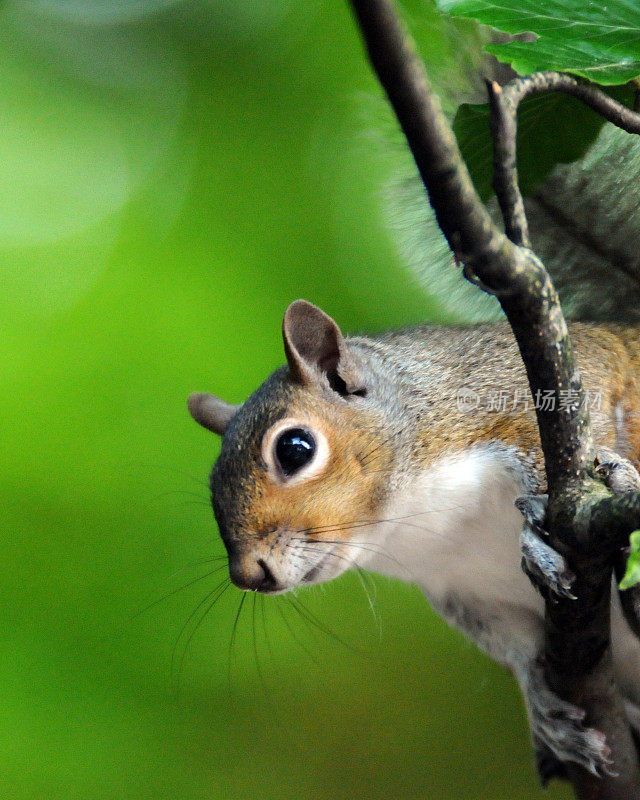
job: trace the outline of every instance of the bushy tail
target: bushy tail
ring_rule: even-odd
[[[566,315],[574,319],[628,323],[640,322],[640,139],[607,124],[584,158],[570,164],[556,166],[541,187],[525,201],[534,248],[549,270],[561,297]],[[463,279],[428,207],[419,180],[411,178],[392,182],[387,193],[390,224],[404,259],[418,274],[425,289],[438,300],[449,315],[471,323],[499,318],[501,312],[495,299],[482,294]]]
[[[605,125],[595,143],[580,162],[556,167],[540,189],[525,204],[532,231],[532,240],[537,253],[548,266],[562,299],[567,315],[577,319],[602,321],[639,322],[640,316],[640,138],[626,133],[611,125]]]

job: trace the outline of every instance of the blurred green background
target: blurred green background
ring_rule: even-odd
[[[386,225],[382,189],[392,166],[381,154],[377,123],[389,124],[345,2],[334,0],[216,0],[188,3],[177,0],[35,0],[3,3],[0,12],[0,237],[3,479],[0,795],[5,799],[258,800],[297,798],[539,798],[523,710],[513,679],[435,617],[415,588],[376,577],[372,609],[357,575],[298,593],[298,609],[282,598],[249,598],[232,634],[241,594],[230,587],[198,626],[192,613],[224,576],[209,559],[223,554],[207,499],[207,476],[219,443],[187,418],[185,398],[193,390],[208,390],[239,403],[283,360],[279,330],[282,313],[291,300],[304,296],[333,314],[345,330],[375,330],[438,316],[436,307],[405,268]],[[450,106],[465,84],[459,64],[467,57],[427,3],[407,4],[432,72]],[[569,797],[568,790],[555,787],[544,797]]]

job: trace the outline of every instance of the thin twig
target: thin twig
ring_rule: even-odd
[[[496,81],[487,81],[487,85],[491,114],[490,118],[493,143],[493,187],[500,206],[505,227],[505,232],[509,239],[519,246],[531,248],[527,220],[522,196],[519,187],[518,180],[516,146],[517,122],[516,110],[505,97],[501,86]]]
[[[560,92],[577,98],[614,125],[630,133],[640,133],[640,114],[618,102],[605,93],[601,88],[569,75],[552,71],[545,71],[518,78],[501,87],[494,81],[487,82],[491,112],[491,126],[494,148],[494,188],[502,213],[507,236],[517,245],[531,247],[523,201],[518,182],[516,152],[517,112],[520,102],[528,97],[553,92]]]
[[[351,0],[373,65],[404,132],[442,230],[456,256],[476,281],[497,295],[515,334],[533,393],[551,390],[557,398],[569,391],[577,403],[547,411],[537,403],[537,416],[550,493],[547,521],[559,549],[570,558],[577,575],[577,599],[548,603],[545,623],[547,671],[552,687],[560,696],[587,709],[588,725],[596,725],[607,737],[619,775],[596,776],[570,763],[566,769],[580,799],[588,800],[626,800],[640,795],[640,780],[636,752],[613,679],[609,646],[611,553],[599,553],[593,525],[584,525],[585,513],[607,495],[608,490],[593,478],[594,447],[583,389],[558,297],[544,266],[529,249],[524,210],[519,211],[515,150],[510,156],[504,148],[498,157],[502,182],[512,172],[504,197],[510,238],[496,229],[472,184],[451,129],[432,90],[414,45],[397,15],[392,0]],[[574,79],[552,73],[548,79],[533,76],[510,91],[515,96],[558,90],[579,96],[602,113],[636,123],[608,97],[586,90]],[[493,90],[494,98],[505,95]]]
[[[593,446],[584,394],[557,294],[543,265],[529,249],[518,247],[496,227],[476,191],[463,161],[453,132],[430,85],[422,62],[409,35],[396,12],[392,0],[351,0],[372,64],[397,116],[419,170],[440,226],[457,258],[481,285],[497,295],[515,334],[524,362],[533,395],[550,390],[571,392],[578,402],[570,407],[553,410],[537,409],[542,446],[549,481],[586,475],[593,461]]]

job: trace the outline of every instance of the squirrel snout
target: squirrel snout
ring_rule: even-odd
[[[261,558],[253,558],[249,555],[231,557],[229,563],[229,570],[231,581],[239,588],[246,591],[257,591],[265,593],[270,593],[278,590],[278,583],[267,563]]]

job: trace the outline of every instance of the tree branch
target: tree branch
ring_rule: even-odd
[[[510,243],[493,223],[484,205],[480,202],[459,150],[454,134],[442,112],[439,100],[433,93],[424,68],[406,31],[391,2],[376,0],[353,0],[352,4],[362,32],[371,62],[387,94],[406,137],[441,228],[453,251],[465,264],[482,260],[501,266],[508,271],[512,264]],[[494,290],[499,290],[500,276],[496,275]]]
[[[543,265],[530,250],[516,246],[495,226],[474,187],[450,126],[435,95],[410,37],[396,13],[392,0],[351,0],[372,64],[395,112],[417,165],[440,226],[454,253],[488,290],[497,295],[513,329],[525,364],[532,392],[559,389],[570,392],[578,401],[574,406],[551,412],[539,408],[537,412],[546,468],[550,482],[562,475],[573,478],[587,473],[593,461],[593,447],[583,390],[557,294]]]
[[[517,112],[520,102],[527,97],[552,92],[561,92],[577,98],[613,124],[630,133],[640,133],[640,115],[613,99],[600,88],[567,74],[550,71],[545,71],[514,79],[502,88],[494,81],[487,81],[491,111],[491,126],[494,145],[494,175],[493,186],[504,218],[506,235],[516,244],[527,248],[531,247],[523,201],[518,184],[516,150]]]
[[[508,152],[508,141],[516,137],[510,133],[498,135],[502,149],[498,156],[510,239],[495,227],[474,188],[451,129],[432,90],[420,59],[390,0],[351,0],[373,65],[404,132],[442,230],[456,256],[482,285],[498,297],[516,337],[534,397],[537,391],[568,392],[578,400],[574,405],[546,411],[539,403],[536,410],[550,493],[546,527],[553,533],[552,543],[570,562],[577,575],[574,591],[579,598],[546,603],[546,674],[555,693],[588,711],[585,723],[605,732],[618,775],[595,776],[581,767],[567,763],[567,771],[580,799],[619,800],[640,796],[640,780],[636,752],[613,679],[609,646],[610,626],[610,587],[613,557],[609,548],[600,547],[594,531],[607,523],[609,511],[623,517],[622,526],[633,520],[640,524],[640,509],[631,504],[624,513],[619,502],[606,509],[607,488],[593,477],[594,448],[584,393],[558,298],[544,266],[528,248],[528,235],[515,172],[515,150]],[[608,102],[567,76],[544,80],[532,77],[512,91],[515,105],[518,96],[549,90],[550,84],[608,110]],[[504,123],[515,126],[515,113],[503,114],[496,124],[498,132]]]

